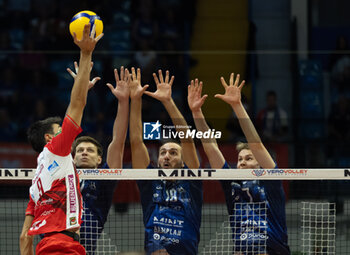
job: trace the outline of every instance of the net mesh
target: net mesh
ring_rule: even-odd
[[[336,214],[335,203],[324,203],[306,202],[302,202],[301,218],[302,224],[302,242],[303,252],[306,252],[308,254],[335,254],[336,220]]]

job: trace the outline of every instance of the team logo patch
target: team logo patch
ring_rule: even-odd
[[[77,223],[76,217],[70,217],[70,225],[76,225]]]
[[[146,140],[160,140],[161,138],[161,128],[162,124],[159,123],[159,119],[157,122],[144,122],[143,125],[143,139]]]

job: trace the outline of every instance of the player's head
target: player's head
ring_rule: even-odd
[[[97,168],[100,164],[102,161],[103,150],[102,146],[98,141],[93,138],[89,136],[81,136],[75,140],[72,146],[72,153],[74,156],[74,162],[77,168]]]
[[[167,142],[162,145],[159,149],[158,163],[158,167],[163,168],[173,169],[178,168],[183,168],[184,164],[182,156],[182,148],[178,143],[174,142]]]
[[[237,142],[236,149],[238,151],[238,155],[237,168],[242,169],[255,169],[260,168],[260,167],[252,152],[249,147],[247,143],[240,143],[242,142],[238,143]]]
[[[37,152],[41,152],[46,144],[46,143],[50,142],[55,135],[61,131],[61,127],[60,125],[62,121],[63,120],[59,117],[50,117],[43,120],[38,121],[32,124],[29,128],[27,132],[27,137],[33,149]]]
[[[277,105],[277,96],[275,91],[271,90],[267,92],[266,97],[267,108],[270,109],[275,109]]]

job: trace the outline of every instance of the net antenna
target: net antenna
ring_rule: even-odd
[[[336,242],[335,238],[336,234],[336,210],[335,203],[331,203],[327,202],[323,203],[309,202],[301,202],[302,230],[302,251],[306,254],[323,254],[334,255],[336,254],[335,250]]]

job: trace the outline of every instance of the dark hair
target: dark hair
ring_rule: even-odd
[[[81,143],[85,142],[94,144],[96,146],[98,155],[102,157],[103,153],[103,148],[101,144],[95,139],[93,137],[87,136],[80,136],[82,137],[78,137],[74,142],[72,146],[72,154],[74,155],[76,151],[77,146]]]
[[[175,139],[164,139],[160,140],[160,147],[168,143],[175,143],[179,145],[181,148],[181,142],[179,140]]]
[[[50,134],[54,135],[53,132],[53,124],[57,124],[60,125],[62,121],[63,120],[59,117],[50,117],[43,120],[38,121],[32,124],[27,131],[27,138],[33,149],[37,152],[41,152],[46,144],[45,135],[46,134]]]
[[[247,150],[251,150],[248,143],[242,142],[238,142],[236,145],[236,149],[239,154],[242,150],[246,149]],[[276,159],[276,152],[273,151],[269,149],[267,149],[268,152],[274,161],[277,162]]]

